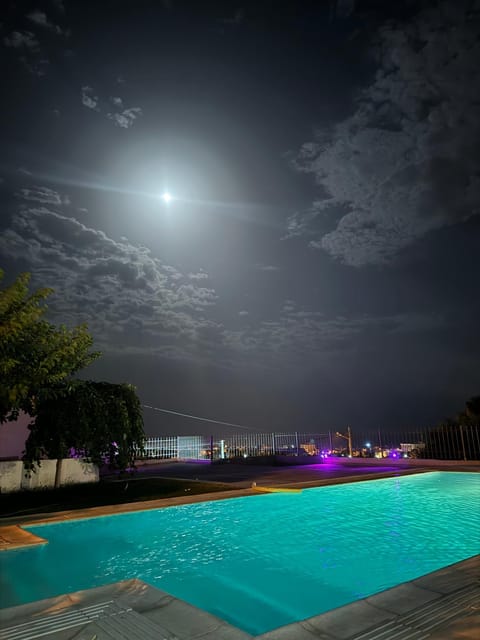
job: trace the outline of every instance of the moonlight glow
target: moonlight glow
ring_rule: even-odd
[[[171,194],[169,192],[165,192],[161,195],[161,199],[167,204],[171,202],[173,198]]]

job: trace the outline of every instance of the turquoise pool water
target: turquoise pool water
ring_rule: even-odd
[[[296,494],[271,494],[194,504],[135,513],[27,527],[33,532],[49,540],[49,545],[0,553],[0,607],[6,607],[56,595],[136,577],[210,612],[251,633],[255,634],[338,607],[480,553],[480,474],[434,472],[425,474],[305,490]]]

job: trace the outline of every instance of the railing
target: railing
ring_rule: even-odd
[[[454,425],[421,430],[394,432],[380,429],[371,431],[358,431],[347,429],[322,433],[241,433],[219,436],[168,436],[150,437],[145,440],[143,458],[157,459],[210,460],[286,455],[301,456],[328,456],[384,458],[416,458],[446,460],[480,460],[480,428],[476,425]]]
[[[246,433],[221,436],[180,436],[150,437],[145,440],[143,458],[211,460],[279,455],[317,455],[324,451],[325,455],[331,448],[331,440],[328,434],[304,434],[296,432],[291,434],[279,433],[256,434]]]

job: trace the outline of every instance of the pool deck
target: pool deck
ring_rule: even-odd
[[[55,640],[165,639],[170,640],[251,640],[251,636],[208,613],[138,580],[134,579],[118,583],[0,610],[0,640],[32,640],[39,637]],[[480,555],[338,609],[256,636],[257,640],[445,640],[477,640],[480,636]],[[312,487],[436,470],[480,471],[480,465],[471,463],[436,467],[410,466],[341,465],[337,468],[317,464],[306,467],[256,468],[245,465],[201,465],[163,464],[145,470],[150,475],[226,482],[222,477],[227,475],[234,489],[225,492],[124,504],[48,514],[0,518],[0,551],[47,542],[22,529],[20,525],[85,518],[258,494],[259,486],[293,488]]]

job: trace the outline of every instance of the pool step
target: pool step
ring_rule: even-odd
[[[441,598],[437,601],[425,605],[410,614],[399,616],[394,620],[379,626],[375,629],[354,637],[354,640],[423,640],[429,638],[435,629],[469,613],[474,609],[480,607],[480,585],[474,584],[458,591],[454,594]]]
[[[75,638],[96,638],[95,629],[100,628],[102,638],[111,638],[115,640],[133,640],[137,639],[146,640],[168,640],[170,635],[158,626],[128,607],[122,606],[111,600],[86,607],[39,618],[22,624],[0,629],[0,640],[32,640],[49,637],[55,638],[55,634],[80,626],[90,625],[84,633],[80,632]],[[91,628],[90,623],[95,623]]]

